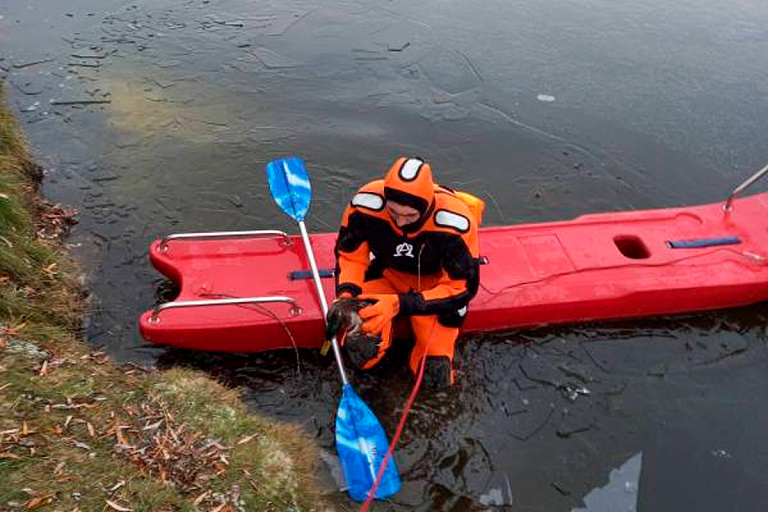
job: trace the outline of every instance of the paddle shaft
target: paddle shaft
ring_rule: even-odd
[[[343,471],[349,486],[348,490],[352,498],[362,500],[371,489],[370,479],[379,486],[378,480],[384,478],[385,484],[377,490],[385,489],[383,493],[373,490],[375,496],[383,498],[392,495],[400,489],[401,483],[394,464],[381,465],[381,471],[376,470],[376,462],[388,449],[388,443],[384,431],[375,415],[355,393],[348,381],[344,368],[338,342],[334,336],[331,341],[343,384],[342,397],[336,416],[336,444]],[[296,157],[272,161],[267,164],[267,175],[271,193],[280,208],[298,223],[324,318],[327,318],[328,306],[304,220],[311,198],[311,185],[303,162]]]
[[[313,279],[318,295],[320,301],[324,319],[326,318],[328,310],[327,301],[323,289],[313,251],[311,247],[309,238],[303,219],[298,222],[303,242],[309,261]],[[343,384],[346,385],[348,381],[342,361],[341,353],[335,335],[331,340],[334,354],[341,376]]]

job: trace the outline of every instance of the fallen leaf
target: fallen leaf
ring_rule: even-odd
[[[47,374],[48,368],[48,360],[45,360],[42,365],[38,373],[40,376],[44,376]]]
[[[31,499],[25,506],[27,510],[34,510],[50,503],[54,500],[55,493],[48,493],[48,494],[41,496],[36,497]]]
[[[254,434],[247,436],[246,436],[239,440],[236,444],[239,445],[244,444],[248,442],[254,438],[258,435],[258,433],[254,433]]]
[[[9,336],[14,336],[18,334],[27,324],[27,322],[23,322],[13,327],[8,327],[4,328],[4,333]]]
[[[210,491],[205,491],[193,501],[193,505],[196,507],[197,506],[212,492]]]
[[[10,459],[17,460],[21,458],[19,456],[9,452],[0,452],[0,460],[6,459]]]
[[[66,462],[62,461],[60,462],[59,462],[54,470],[54,476],[59,476],[63,473],[63,469],[66,464]]]
[[[228,450],[229,448],[225,446],[214,440],[209,443],[209,447],[210,446],[214,447],[220,450]]]
[[[94,438],[96,435],[95,430],[93,426],[90,422],[87,422],[87,429],[89,433],[90,437]]]
[[[116,438],[119,444],[128,447],[130,447],[130,443],[126,440],[122,433],[122,429],[117,429],[115,433]]]
[[[28,425],[27,425],[26,421],[23,421],[22,425],[22,429],[20,433],[21,436],[28,436],[36,432],[35,430],[29,429]]]
[[[53,263],[41,269],[44,274],[51,278],[55,277],[57,273],[56,271],[57,263]]]
[[[91,450],[91,447],[87,444],[76,440],[72,440],[73,444],[77,447],[86,450]]]
[[[149,425],[145,426],[142,430],[146,431],[147,430],[152,430],[157,428],[162,424],[164,420],[162,419],[158,421]]]
[[[120,512],[131,512],[132,510],[131,508],[125,507],[118,504],[109,500],[105,500],[106,502],[111,508]]]

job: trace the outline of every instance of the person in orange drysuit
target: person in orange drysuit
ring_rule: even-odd
[[[425,352],[427,356],[424,383],[428,388],[439,389],[454,383],[453,363],[455,344],[470,301],[475,296],[479,284],[478,213],[473,212],[459,193],[434,183],[430,165],[419,158],[400,157],[382,180],[375,180],[365,185],[354,195],[343,216],[335,250],[337,260],[336,277],[337,300],[355,298],[368,301],[369,305],[359,310],[364,336],[346,339],[345,348],[360,369],[369,369],[378,363],[391,345],[393,318],[408,317],[415,340],[409,363],[412,372],[416,375]],[[354,347],[354,343],[370,345]]]

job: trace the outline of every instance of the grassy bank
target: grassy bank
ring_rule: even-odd
[[[248,413],[233,390],[228,390],[199,373],[179,369],[159,373],[116,366],[102,353],[91,350],[77,335],[83,311],[78,273],[59,240],[71,219],[71,212],[46,203],[37,194],[38,173],[16,123],[7,112],[0,89],[0,510],[103,511],[258,511],[319,510],[325,508],[313,487],[315,448],[296,427],[274,423]]]

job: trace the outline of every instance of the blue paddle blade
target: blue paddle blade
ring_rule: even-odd
[[[311,195],[311,185],[303,161],[295,157],[273,160],[267,166],[267,173],[271,194],[282,210],[298,222],[304,221],[310,203]]]
[[[348,493],[355,500],[364,501],[373,485],[389,446],[384,430],[373,413],[354,391],[350,383],[343,386],[343,394],[336,418],[336,439],[337,451],[348,486]],[[401,484],[394,458],[391,456],[374,498],[383,499],[396,493],[400,489]]]

